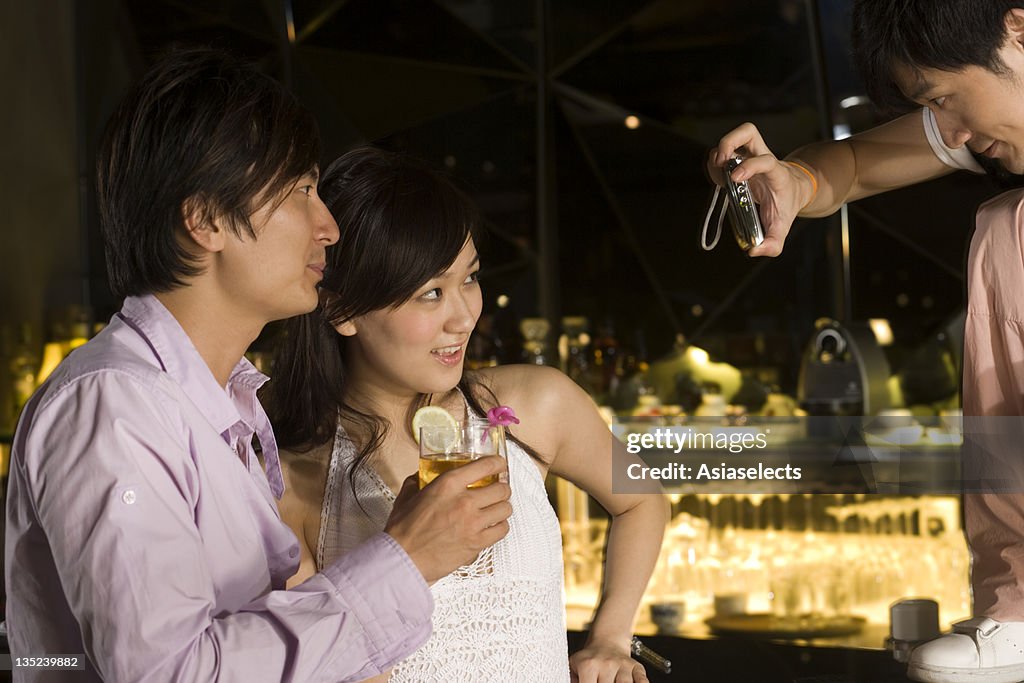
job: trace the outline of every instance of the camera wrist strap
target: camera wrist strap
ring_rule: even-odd
[[[708,229],[712,216],[717,205],[722,188],[716,183],[711,203],[704,220],[701,236],[701,246],[706,251],[710,251],[714,249],[720,240],[724,219],[728,205],[728,196],[722,204],[718,219],[716,232],[713,240],[709,245],[707,242],[707,235]]]

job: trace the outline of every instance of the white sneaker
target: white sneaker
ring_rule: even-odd
[[[912,651],[907,674],[910,679],[926,683],[1017,683],[1024,680],[1024,622],[1001,622],[985,617],[977,617],[953,624],[953,632],[919,646]]]

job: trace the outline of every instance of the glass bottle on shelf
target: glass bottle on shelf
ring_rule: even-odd
[[[618,342],[615,337],[614,327],[611,320],[607,320],[599,329],[591,345],[590,381],[599,403],[607,403],[609,397],[614,393],[621,378],[621,355]]]
[[[588,350],[590,339],[587,333],[589,323],[585,317],[572,316],[562,318],[563,334],[559,341],[559,353],[562,371],[589,394],[594,395],[590,376]]]
[[[546,342],[550,326],[547,320],[543,318],[524,318],[520,323],[520,330],[524,340],[523,345],[523,361],[530,364],[541,365],[551,365]]]
[[[654,413],[660,404],[659,398],[649,375],[649,365],[647,358],[645,339],[642,331],[638,331],[635,338],[633,351],[625,356],[623,367],[623,377],[614,396],[614,404],[618,410],[631,412],[635,414]]]
[[[46,380],[58,366],[65,356],[65,346],[66,340],[62,336],[59,338],[53,338],[45,343],[43,347],[42,360],[38,367],[38,373],[35,380],[37,386],[43,384]],[[63,335],[62,331],[58,333]]]
[[[68,334],[65,346],[65,357],[72,351],[86,343],[91,336],[91,314],[90,309],[84,306],[73,305],[67,308]]]
[[[699,382],[694,375],[692,364],[687,357],[689,345],[685,336],[681,333],[676,333],[672,352],[662,361],[671,375],[671,401],[679,406],[681,411],[687,415],[692,415],[700,404],[704,395]]]
[[[523,355],[522,341],[520,337],[519,322],[517,315],[505,300],[505,306],[499,305],[493,316],[493,340],[495,357],[498,365],[520,363]]]
[[[494,319],[492,315],[488,314],[481,316],[467,346],[466,355],[466,369],[474,370],[487,367],[493,367],[499,364],[499,351],[494,332]]]
[[[37,384],[42,384],[63,360],[73,351],[87,342],[91,331],[90,320],[91,316],[88,307],[73,305],[62,310],[52,323],[52,330],[50,338],[44,346],[42,362],[36,380]]]
[[[634,376],[633,381],[636,390],[637,400],[634,413],[638,415],[656,415],[660,414],[659,410],[661,403],[654,386],[650,379],[649,370],[649,364],[645,361],[638,362],[637,372]]]
[[[35,341],[32,326],[28,323],[23,323],[20,328],[17,341],[14,346],[9,365],[13,395],[13,406],[16,417],[37,387],[37,374],[40,364],[40,357]]]

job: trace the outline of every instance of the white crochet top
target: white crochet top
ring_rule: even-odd
[[[568,683],[569,675],[563,585],[563,571],[560,526],[547,497],[541,473],[529,455],[513,442],[507,441],[512,511],[508,536],[481,553],[477,560],[436,582],[431,588],[435,604],[432,637],[416,652],[394,668],[390,682],[442,682],[485,681],[499,683]],[[383,529],[396,496],[370,467],[360,467],[355,475],[358,502],[354,499],[349,472],[357,450],[339,423],[329,465],[316,556],[318,570]]]

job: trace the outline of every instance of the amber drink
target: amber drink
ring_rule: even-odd
[[[419,462],[419,476],[420,488],[424,487],[441,474],[471,462],[479,457],[468,453],[429,453],[421,456]],[[479,488],[499,481],[497,473],[483,478],[469,485],[468,488]]]
[[[422,489],[439,476],[451,470],[469,463],[476,459],[490,455],[505,455],[504,427],[491,425],[485,420],[473,419],[467,421],[457,422],[451,426],[433,426],[420,428],[419,484]],[[471,483],[467,488],[481,488],[503,479],[502,475],[494,474]]]

